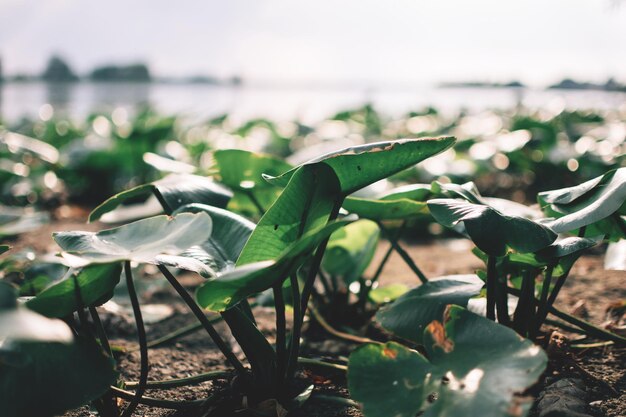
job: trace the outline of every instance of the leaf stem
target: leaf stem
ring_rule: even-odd
[[[298,321],[293,323],[293,332],[290,356],[295,357],[299,354],[301,329],[308,304],[324,253],[330,238],[330,236],[323,240],[316,250],[307,275],[300,298],[300,316]],[[328,222],[334,221],[337,217],[342,204],[343,198],[337,198],[329,216]],[[286,374],[286,379],[290,379],[295,372],[296,366],[296,361],[290,361]],[[293,300],[294,305],[299,300]]]
[[[491,320],[495,321],[496,289],[496,264],[497,260],[495,256],[489,254],[487,265],[487,282],[486,286],[487,291],[486,312],[486,317]]]
[[[215,344],[225,356],[226,358],[242,377],[246,376],[246,371],[242,364],[220,336],[204,313],[200,307],[186,290],[164,265],[158,265],[159,269],[165,277],[170,283],[185,302],[190,309],[203,326]]]
[[[244,194],[248,197],[255,207],[259,212],[260,216],[263,216],[266,212],[264,208],[260,203],[252,191],[253,190],[245,189]]]
[[[382,224],[382,222],[378,222],[379,226],[386,234],[392,246],[397,253],[401,256],[404,261],[409,267],[416,275],[422,283],[426,283],[429,280],[415,263],[408,253],[401,247],[396,238],[392,236]]]
[[[286,378],[294,372],[297,365],[299,349],[298,349],[302,326],[297,324],[302,322],[302,311],[300,302],[300,296],[299,283],[297,273],[294,272],[290,277],[290,281],[292,292],[293,320],[293,326],[289,346],[289,354],[286,371],[283,377]]]
[[[225,378],[231,375],[232,371],[212,371],[204,373],[198,374],[192,376],[181,378],[172,379],[160,381],[148,381],[145,388],[154,389],[167,389],[196,384],[215,379]],[[131,381],[124,384],[127,389],[136,389],[139,384],[137,381]]]
[[[166,201],[162,194],[160,192],[155,186],[153,189],[153,193],[161,205],[164,211],[167,215],[171,215],[173,211],[173,210]]]
[[[146,388],[149,368],[148,357],[148,351],[146,334],[138,299],[133,280],[130,261],[124,261],[124,268],[127,287],[135,319],[140,347],[140,376],[138,386],[134,396],[122,414],[122,417],[130,417],[140,402]]]
[[[277,385],[282,387],[284,373],[287,366],[288,358],[286,350],[286,327],[285,302],[282,289],[282,282],[280,281],[273,286],[274,301],[276,317],[276,346],[277,368],[276,379],[277,377]]]
[[[545,319],[546,314],[548,306],[547,303],[553,272],[555,266],[553,262],[547,266],[547,267],[542,285],[542,289],[541,296],[537,313],[535,318],[535,322],[533,331],[533,335],[536,335],[539,331]]]
[[[89,310],[93,322],[96,327],[96,329],[100,343],[103,348],[109,356],[109,357],[113,358],[113,355],[110,344],[103,325],[98,313],[95,307],[91,306],[90,305]]]
[[[209,399],[210,401],[213,397],[207,399],[188,401],[179,401],[165,400],[144,396],[140,401],[140,403],[148,406],[176,410],[180,410],[202,406],[206,404]],[[113,386],[111,386],[110,389],[114,395],[120,398],[128,400],[133,399],[136,394]]]
[[[322,367],[336,370],[346,372],[349,368],[345,365],[337,364],[309,358],[298,357],[298,363],[302,364]]]
[[[330,334],[339,338],[347,340],[352,342],[359,343],[370,343],[381,344],[378,341],[364,337],[353,335],[348,333],[342,332],[332,327],[323,317],[320,312],[316,309],[314,305],[309,304],[309,309],[311,313],[317,322]]]

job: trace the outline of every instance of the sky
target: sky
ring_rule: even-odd
[[[615,0],[385,0],[217,0],[200,1],[178,0],[0,0],[0,52],[4,74],[40,72],[51,53],[61,54],[78,73],[87,73],[98,64],[147,62],[153,73],[161,76],[212,75],[226,77],[236,74],[253,81],[289,84],[324,83],[370,83],[384,85],[418,84],[472,80],[501,82],[516,79],[532,85],[545,85],[567,77],[600,82],[611,76],[626,83],[626,2]]]

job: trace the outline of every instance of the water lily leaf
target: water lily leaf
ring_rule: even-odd
[[[380,236],[380,229],[376,223],[370,220],[363,219],[350,224],[332,234],[329,240],[326,251],[323,258],[322,265],[325,271],[334,276],[342,276],[344,283],[350,283],[361,277],[363,273],[370,263],[374,255]]]
[[[251,200],[251,196],[265,209],[271,206],[280,194],[280,190],[263,180],[262,173],[268,173],[272,175],[277,175],[293,167],[287,162],[269,155],[236,149],[217,150],[213,153],[220,182],[235,191],[235,195],[227,208],[244,213],[257,213],[258,209]]]
[[[54,239],[64,251],[63,256],[73,266],[77,267],[93,264],[109,263],[129,260],[141,263],[158,263],[156,259],[157,255],[177,255],[192,246],[200,244],[207,240],[211,233],[212,225],[211,218],[205,213],[182,213],[174,217],[162,215],[144,219],[115,228],[94,232],[75,231],[69,232],[58,232],[53,234]]]
[[[530,404],[512,396],[521,392],[536,381],[546,367],[547,357],[539,347],[517,335],[514,331],[459,307],[451,306],[442,326],[440,321],[433,321],[427,328],[424,335],[425,349],[430,361],[419,353],[393,342],[382,345],[369,344],[358,348],[349,356],[348,385],[352,397],[363,404],[363,409],[365,417],[413,417],[418,414],[426,417],[467,415],[489,417],[524,416],[530,408]]]
[[[522,217],[504,215],[489,206],[469,203],[461,200],[445,199],[434,199],[428,201],[428,206],[433,217],[441,224],[447,227],[452,227],[460,222],[464,223],[465,229],[472,240],[481,250],[490,255],[503,256],[506,252],[507,246],[521,252],[534,252],[547,246],[553,242],[558,235],[544,225]]]
[[[63,322],[59,320],[52,320],[18,305],[16,301],[16,291],[8,284],[4,282],[0,282],[0,341],[8,340],[13,341],[49,341],[67,343],[72,341],[72,333],[69,327]],[[6,350],[7,346],[1,345],[0,349]]]
[[[394,188],[380,195],[380,200],[392,200],[407,199],[419,202],[425,202],[431,194],[431,184],[410,184]]]
[[[399,283],[390,284],[378,287],[370,291],[368,295],[370,300],[374,303],[379,304],[389,303],[395,300],[409,291],[409,287],[403,284]]]
[[[308,232],[300,239],[290,246],[279,256],[274,260],[257,261],[252,263],[247,263],[208,281],[198,288],[196,295],[198,303],[203,307],[213,311],[223,311],[232,307],[248,297],[272,287],[283,279],[300,266],[317,246],[334,232],[350,223],[351,219],[344,219],[332,222],[319,229]]]
[[[205,212],[211,217],[213,226],[212,232],[208,240],[197,246],[194,246],[184,251],[181,255],[199,260],[217,273],[221,273],[229,269],[233,268],[251,234],[255,228],[255,224],[251,222],[243,217],[229,211],[211,206],[199,204],[190,204],[180,208],[174,213],[189,212],[194,213]]]
[[[384,220],[403,219],[428,214],[428,208],[425,202],[411,200],[404,198],[394,200],[390,199],[369,199],[363,198],[349,197],[344,201],[343,208],[349,212],[356,214],[362,218],[374,220]]]
[[[537,252],[538,257],[545,259],[553,259],[562,258],[574,254],[579,253],[598,244],[598,241],[589,238],[573,237],[568,237],[555,242]]]
[[[162,179],[121,192],[111,197],[92,211],[89,217],[90,223],[99,219],[104,215],[111,212],[129,200],[149,196],[155,194],[168,213],[186,204],[195,203],[201,203],[224,208],[232,197],[232,191],[206,177],[186,174],[171,174]],[[143,212],[138,211],[138,216]]]
[[[453,275],[434,278],[408,292],[391,304],[378,311],[375,318],[384,328],[405,339],[421,343],[425,327],[434,320],[440,319],[447,305],[452,304],[466,307],[470,298],[477,296],[485,283],[476,275],[469,274],[467,275]]]
[[[10,246],[6,245],[0,245],[0,254],[2,254],[6,252],[10,249]]]
[[[305,233],[319,229],[326,225],[331,213],[341,197],[338,180],[331,168],[324,164],[305,165],[298,170],[280,196],[260,220],[244,248],[237,262],[238,265],[268,260],[274,260]]]
[[[105,356],[100,346],[87,340],[77,339],[73,344],[21,342],[11,344],[11,349],[25,358],[23,366],[3,366],[0,376],[0,415],[8,417],[29,416],[49,416],[62,414],[67,410],[81,406],[103,395],[116,380],[116,374],[113,367],[113,360]]]
[[[71,274],[49,286],[35,297],[26,302],[26,306],[32,310],[48,317],[62,318],[81,308],[100,305],[109,300],[113,295],[113,290],[120,280],[121,270],[121,263],[117,262],[112,264],[92,265],[83,268],[75,277]],[[80,291],[80,301],[78,297],[77,283]]]
[[[339,180],[341,191],[344,195],[348,195],[368,185],[412,166],[431,156],[442,152],[453,145],[455,139],[451,137],[441,137],[439,138],[404,139],[394,141],[380,142],[351,147],[327,154],[306,163],[305,165],[323,163],[331,167]],[[276,185],[285,186],[297,170],[297,167],[277,177],[269,175],[264,176],[266,180]]]
[[[540,193],[537,198],[542,206],[549,204],[553,214],[556,214],[559,218],[550,222],[549,226],[557,233],[569,232],[595,223],[608,217],[615,213],[624,214],[626,197],[626,168],[619,168],[594,179],[574,187]]]

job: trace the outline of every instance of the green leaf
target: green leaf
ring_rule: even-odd
[[[194,246],[184,251],[181,256],[191,257],[200,261],[207,265],[217,273],[233,268],[256,225],[243,217],[226,210],[210,206],[199,204],[191,204],[179,208],[174,214],[185,212],[197,213],[202,212],[206,213],[211,217],[213,226],[212,233],[208,240],[198,246]]]
[[[428,214],[428,208],[425,202],[415,201],[405,198],[393,200],[389,199],[370,199],[353,197],[349,197],[344,201],[343,208],[347,211],[358,215],[358,217],[375,220],[384,220],[403,219]]]
[[[48,317],[64,318],[80,308],[101,305],[112,297],[114,288],[119,283],[121,272],[121,263],[117,262],[112,264],[92,265],[83,268],[75,277],[71,275],[52,284],[35,297],[29,300],[25,305],[30,309]],[[78,284],[80,292],[80,305],[76,285]]]
[[[332,275],[341,276],[345,283],[350,283],[361,277],[363,273],[370,263],[377,247],[380,235],[380,229],[375,222],[368,220],[360,220],[346,226],[340,230],[333,233],[330,238],[323,258],[322,265],[325,271]]]
[[[559,218],[550,222],[549,226],[557,233],[569,232],[598,222],[616,213],[622,214],[626,207],[624,204],[626,200],[626,167],[608,172],[602,176],[586,182],[578,186],[540,193],[537,198],[542,206],[549,204],[553,214],[557,214]]]
[[[376,315],[376,319],[382,327],[402,338],[416,342],[421,344],[425,327],[434,320],[440,319],[447,305],[452,304],[467,307],[469,299],[479,295],[484,283],[478,276],[470,274],[468,275],[457,275],[445,276],[432,279],[408,292],[388,306],[380,309]]]
[[[306,234],[289,247],[275,260],[259,261],[242,265],[215,278],[210,279],[197,290],[196,297],[199,305],[212,311],[225,311],[248,297],[272,287],[277,283],[281,281],[302,264],[317,246],[334,232],[350,223],[350,220],[345,219],[329,223],[320,229],[314,230]]]
[[[250,197],[251,194],[265,210],[271,206],[280,194],[280,189],[272,186],[262,179],[262,174],[267,173],[271,175],[277,175],[287,170],[291,169],[291,165],[282,160],[269,155],[236,149],[217,150],[213,153],[220,182],[235,190],[235,196],[227,208],[244,213],[258,213],[257,209]]]
[[[534,252],[551,244],[558,237],[551,229],[541,224],[522,217],[504,215],[489,206],[474,204],[459,200],[447,199],[434,199],[428,201],[428,206],[433,217],[441,224],[447,227],[452,227],[460,222],[464,223],[465,229],[472,240],[480,249],[490,255],[497,256],[504,256],[507,246],[521,252]]]
[[[445,318],[445,327],[438,321],[433,321],[426,330],[424,336],[426,353],[430,361],[417,352],[394,342],[378,345],[371,344],[357,348],[349,358],[348,385],[352,397],[363,404],[364,416],[369,417],[413,417],[417,414],[427,417],[446,416],[470,416],[493,417],[524,416],[531,406],[513,395],[523,391],[537,380],[546,367],[547,357],[539,347],[520,337],[512,330],[453,305],[448,311]]]
[[[370,291],[368,295],[370,300],[374,303],[378,304],[382,304],[391,302],[395,300],[409,291],[408,286],[399,283],[390,284],[378,287]]]
[[[556,259],[579,253],[598,244],[596,240],[578,237],[567,237],[556,242],[538,251],[537,254],[541,259]]]
[[[225,208],[232,196],[232,192],[223,186],[205,177],[187,174],[171,174],[162,179],[127,190],[115,195],[104,202],[91,212],[89,219],[90,223],[99,219],[105,214],[109,213],[129,200],[147,196],[153,194],[161,199],[161,203],[168,206],[163,209],[170,212],[186,204],[199,203]]]
[[[73,343],[68,345],[56,343],[13,343],[11,349],[25,358],[24,366],[3,366],[0,375],[0,415],[7,417],[32,416],[47,416],[63,414],[64,411],[81,406],[103,395],[116,380],[116,374],[113,367],[113,361],[105,356],[101,348],[94,342],[78,339]]]
[[[177,255],[192,246],[200,244],[207,240],[211,233],[212,225],[211,218],[205,213],[192,214],[188,213],[182,213],[174,217],[162,215],[141,220],[115,228],[100,231],[96,233],[79,231],[65,232],[58,232],[53,234],[54,239],[64,251],[63,256],[72,266],[82,266],[98,263],[109,263],[129,260],[141,263],[159,263],[158,255]]]
[[[260,220],[244,248],[237,262],[238,265],[268,260],[274,260],[305,233],[320,229],[325,226],[334,207],[340,202],[341,196],[337,178],[329,166],[322,164],[306,165],[298,170],[280,196]]]
[[[48,223],[50,219],[50,215],[45,212],[36,212],[26,209],[12,207],[0,206],[0,237],[13,236],[37,230],[43,225]]]
[[[305,163],[305,165],[316,164],[323,162],[332,168],[339,180],[341,191],[344,195],[348,195],[368,185],[412,166],[431,156],[435,155],[452,146],[455,141],[453,137],[442,137],[438,138],[404,139],[394,141],[380,142],[346,148],[320,157]],[[298,169],[298,166],[277,177],[265,175],[267,181],[284,187]]]
[[[9,284],[0,281],[0,341],[51,341],[67,343],[72,341],[72,333],[69,327],[63,322],[59,320],[52,320],[18,305],[16,301],[16,291]],[[0,346],[0,351],[5,350],[12,350],[11,345],[7,343]],[[0,362],[0,370],[2,369],[1,360]]]
[[[10,251],[10,246],[6,245],[0,245],[0,254],[2,254],[8,251],[9,249]]]
[[[383,193],[380,197],[381,200],[392,200],[407,199],[419,202],[425,202],[431,194],[431,184],[410,184],[408,185],[400,186]]]

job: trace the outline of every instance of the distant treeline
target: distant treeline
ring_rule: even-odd
[[[52,56],[48,61],[44,71],[38,75],[34,75],[18,74],[3,78],[0,61],[0,81],[26,82],[35,81],[42,81],[54,83],[69,83],[81,81],[106,82],[182,82],[216,84],[241,84],[241,78],[235,76],[227,79],[220,79],[215,77],[205,76],[193,76],[179,79],[167,78],[154,78],[151,73],[147,65],[143,63],[135,63],[124,65],[115,65],[109,64],[97,67],[87,74],[80,77],[64,59],[58,56]]]
[[[580,82],[570,79],[565,79],[556,84],[550,86],[549,89],[561,89],[584,90],[600,90],[609,91],[626,92],[626,84],[619,83],[615,79],[611,78],[602,84],[593,83],[585,82]]]

